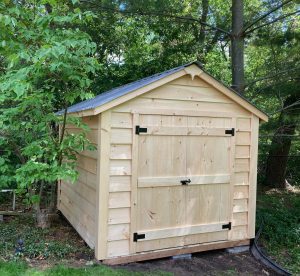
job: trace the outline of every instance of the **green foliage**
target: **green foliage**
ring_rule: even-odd
[[[4,70],[0,76],[0,120],[1,124],[0,137],[0,150],[5,152],[0,159],[1,185],[8,185],[17,182],[20,189],[28,188],[32,191],[38,190],[42,183],[53,185],[59,179],[70,179],[74,181],[78,175],[75,170],[76,158],[76,152],[85,149],[93,149],[86,137],[87,127],[71,118],[66,118],[66,123],[75,123],[84,130],[81,134],[59,135],[56,127],[59,123],[64,130],[64,116],[56,116],[54,112],[66,108],[79,100],[87,99],[93,96],[91,85],[95,74],[99,67],[95,54],[96,50],[96,44],[92,42],[88,34],[81,30],[84,26],[92,21],[95,16],[90,12],[81,12],[79,8],[73,9],[62,1],[51,1],[51,7],[43,1],[25,1],[21,4],[10,2],[4,2],[0,4],[0,38],[1,43],[0,54]],[[38,202],[38,198],[33,194],[32,201]],[[13,160],[11,156],[16,156],[18,160]]]
[[[274,256],[275,260],[282,264],[285,267],[289,269],[296,274],[300,273],[300,246],[299,248],[300,240],[300,196],[296,193],[274,193],[272,194],[266,194],[258,196],[258,200],[257,217],[258,215],[257,223],[261,223],[263,220],[263,230],[261,238],[263,246],[265,247],[269,255]]]

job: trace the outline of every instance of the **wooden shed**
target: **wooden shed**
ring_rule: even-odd
[[[172,69],[117,88],[99,95],[93,99],[76,104],[68,109],[70,114],[81,117],[91,130],[87,136],[97,147],[97,151],[83,151],[78,157],[79,180],[74,184],[61,181],[58,190],[58,208],[78,232],[90,247],[95,249],[96,258],[110,264],[123,263],[249,244],[255,235],[256,189],[259,120],[268,121],[268,116],[238,94],[208,74],[195,62]],[[67,132],[78,132],[74,126],[68,126]]]

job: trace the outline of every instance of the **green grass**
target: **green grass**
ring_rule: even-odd
[[[270,256],[282,266],[290,271],[294,274],[300,274],[300,194],[288,192],[275,192],[270,194],[263,194],[258,196],[257,215],[257,224],[259,225],[261,221],[264,221],[263,231],[259,242],[265,249],[268,255]]]
[[[25,263],[19,262],[0,262],[0,275],[3,276],[82,276],[88,275],[91,276],[97,275],[122,276],[129,276],[133,275],[135,276],[150,275],[148,276],[155,275],[173,275],[169,273],[159,272],[148,273],[142,272],[134,272],[123,270],[118,269],[114,269],[101,265],[89,267],[79,268],[72,268],[59,265],[49,269],[43,270],[38,270],[34,268],[29,268]]]

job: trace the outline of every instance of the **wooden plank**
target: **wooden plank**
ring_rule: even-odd
[[[230,137],[231,135],[232,134],[227,134],[224,132],[228,129],[224,128],[216,128],[194,127],[177,127],[157,126],[147,126],[147,132],[145,133],[140,133],[140,135],[163,135],[178,136],[176,135],[183,136],[219,136]]]
[[[248,213],[246,212],[241,212],[239,213],[234,213],[233,215],[232,226],[234,226],[247,225],[248,223]]]
[[[180,186],[182,185],[181,180],[191,179],[190,183],[186,183],[189,185],[211,184],[224,184],[229,183],[230,179],[230,175],[229,174],[225,174],[223,175],[196,175],[188,176],[188,177],[185,175],[181,176],[167,177],[139,177],[138,180],[138,186],[139,188],[143,188],[169,186]]]
[[[246,245],[250,245],[250,240],[241,240],[237,241],[223,241],[213,242],[201,244],[187,246],[174,248],[159,250],[148,252],[140,253],[129,256],[119,257],[107,259],[103,261],[104,264],[111,265],[116,265],[125,263],[136,262],[147,260],[156,259],[185,254],[214,250],[227,248]]]
[[[111,176],[122,175],[131,175],[132,170],[131,169],[131,160],[111,160],[110,163],[110,170],[109,172]]]
[[[251,144],[250,163],[249,186],[249,205],[248,222],[249,220],[248,229],[248,234],[249,238],[254,238],[255,236],[255,228],[256,208],[256,204],[257,182],[257,168],[258,150],[258,146],[259,124],[259,118],[253,115],[251,121]]]
[[[241,186],[235,186],[234,189],[234,196],[233,194],[234,199],[238,199],[249,198],[249,187],[245,185],[244,186],[240,185]]]
[[[250,145],[251,143],[251,137],[250,132],[237,132],[236,135],[236,145]]]
[[[145,98],[156,99],[181,100],[186,101],[211,102],[228,103],[234,102],[215,89],[211,87],[200,87],[202,88],[191,86],[185,86],[174,84],[167,84],[154,90],[141,96],[141,97]]]
[[[233,226],[231,232],[232,230],[232,239],[235,240],[247,239],[248,237],[248,231],[247,233],[248,228],[247,225],[243,225],[239,226]]]
[[[131,159],[132,153],[131,145],[120,145],[114,144],[110,146],[112,147],[111,148],[110,159]]]
[[[130,222],[131,222],[130,226],[131,234],[129,237],[129,249],[131,254],[136,253],[136,242],[133,241],[133,237],[132,233],[136,232],[137,230],[137,211],[138,213],[137,204],[138,200],[137,189],[138,168],[139,160],[138,147],[139,149],[139,136],[135,134],[135,128],[133,127],[132,132],[132,138],[133,136],[132,143],[132,173],[130,191],[131,189],[131,200],[130,205],[131,203],[130,214]],[[133,126],[134,126],[139,124],[139,114],[133,114]]]
[[[99,160],[100,166],[98,166],[97,177],[98,175],[97,196],[97,205],[96,209],[97,227],[96,243],[95,254],[97,259],[105,259],[107,255],[107,238],[108,224],[107,226],[108,218],[108,209],[109,187],[109,182],[110,178],[109,175],[110,163],[109,159],[110,155],[111,126],[111,111],[109,110],[101,114],[100,113],[99,126],[99,136],[98,144],[100,145],[100,153]]]
[[[131,112],[137,109],[141,109],[141,105],[145,109],[166,109],[181,110],[215,112],[230,113],[234,113],[237,115],[245,115],[249,116],[250,114],[248,111],[242,108],[238,105],[234,103],[220,103],[206,102],[184,101],[177,100],[155,99],[140,98],[136,98],[117,107],[116,106],[114,110],[118,112]]]
[[[131,189],[131,176],[112,176],[110,177],[109,192],[119,192],[130,191]]]
[[[235,161],[235,172],[249,172],[250,170],[250,159],[238,158],[236,158]]]
[[[115,192],[109,194],[109,208],[117,208],[130,207],[130,192]]]
[[[249,131],[247,132],[251,131],[251,118],[237,118],[237,131]]]
[[[234,185],[249,185],[249,172],[235,172],[233,178],[234,176]]]
[[[115,224],[119,224],[130,223],[130,208],[119,208],[117,209],[109,209],[108,218],[108,224],[110,225]]]
[[[236,146],[236,152],[235,157],[238,158],[250,158],[250,146]]]
[[[248,211],[248,199],[234,199],[233,204],[233,212],[236,213],[240,212],[244,212]]]
[[[229,223],[227,222],[222,222],[220,223],[205,224],[199,225],[195,225],[184,227],[180,227],[172,228],[149,230],[145,231],[141,230],[140,229],[139,234],[145,234],[145,239],[144,237],[143,241],[161,239],[176,237],[182,236],[193,235],[203,233],[215,232],[224,231],[228,231],[228,229],[222,229],[222,225]]]
[[[78,220],[74,215],[71,210],[62,203],[59,209],[72,226],[75,228],[78,233],[82,238],[88,245],[89,247],[93,249],[95,246],[95,233],[89,231],[89,230],[86,225],[79,221]]]
[[[82,155],[78,155],[77,158],[77,167],[81,168],[81,169],[91,173],[93,174],[97,174],[97,160],[93,158],[87,157]]]
[[[92,189],[96,190],[97,186],[97,175],[89,172],[85,170],[78,167],[76,169],[78,172],[79,173],[78,180],[79,181],[86,184],[88,186]]]
[[[130,238],[130,224],[118,224],[114,225],[109,225],[108,228],[108,241],[126,240],[129,240]]]
[[[210,85],[206,82],[202,80],[197,76],[193,79],[192,79],[190,75],[186,75],[182,77],[181,77],[170,82],[169,84],[174,85],[186,86],[201,87],[210,87]]]
[[[132,142],[132,129],[124,129],[118,128],[115,128],[111,129],[111,144],[131,144]]]
[[[79,155],[82,155],[89,158],[96,159],[98,158],[98,153],[97,148],[94,150],[87,150],[81,151],[80,150]],[[96,146],[95,143],[94,146]]]
[[[74,190],[75,192],[81,196],[86,200],[95,206],[96,206],[96,189],[92,188],[84,183],[77,181],[74,183],[72,183],[68,181],[61,181],[61,188],[64,186],[68,186],[69,188]]]
[[[117,241],[112,241],[108,242],[107,249],[107,256],[110,257],[120,256],[129,255],[129,240],[119,240]]]
[[[96,109],[92,110],[93,114],[96,115],[106,110],[110,109],[130,100],[139,96],[147,92],[163,85],[182,76],[183,76],[187,73],[183,70],[174,73],[170,75],[155,82],[149,84],[137,90],[120,97],[103,105],[96,108]]]
[[[124,113],[112,112],[111,121],[111,127],[114,128],[132,128],[132,114],[130,113]]]

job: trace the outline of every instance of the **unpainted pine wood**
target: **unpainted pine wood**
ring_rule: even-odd
[[[178,85],[192,87],[205,87],[209,88],[210,86],[209,84],[202,80],[198,77],[196,76],[193,80],[190,75],[186,75],[169,82],[170,85]]]
[[[188,101],[211,102],[228,103],[232,103],[234,102],[213,88],[209,87],[203,87],[185,86],[173,84],[167,84],[147,93],[141,96],[141,97],[145,98],[156,99],[181,100]]]
[[[236,226],[247,225],[248,223],[248,212],[242,212],[238,213],[233,213],[233,215],[232,226]]]
[[[258,147],[259,125],[259,118],[254,115],[253,114],[251,121],[251,144],[250,163],[249,186],[249,211],[248,216],[249,214],[248,221],[249,219],[248,230],[248,234],[249,238],[254,238],[255,236],[255,227],[256,209],[256,205],[257,183],[257,167],[258,151]]]
[[[250,114],[248,111],[242,108],[238,105],[234,103],[225,103],[203,102],[187,101],[179,100],[155,99],[139,98],[135,98],[135,99],[115,107],[114,111],[121,112],[131,112],[142,107],[145,109],[165,109],[197,111],[202,111],[229,113],[234,113],[237,115],[245,115],[249,116]]]
[[[93,158],[88,157],[81,155],[77,155],[77,167],[78,167],[84,170],[93,174],[97,174],[97,160]]]
[[[138,187],[145,188],[164,186],[178,186],[182,185],[180,180],[184,180],[187,179],[187,175],[181,175],[183,176],[163,177],[139,177],[138,180]],[[216,184],[224,184],[229,183],[230,179],[230,175],[228,174],[218,174],[214,175],[193,175],[188,177],[190,181],[189,186],[194,185],[209,184],[207,185]]]
[[[131,230],[129,238],[129,248],[130,254],[134,254],[136,251],[136,241],[135,243],[133,239],[133,235],[137,230],[137,214],[138,210],[137,208],[138,198],[137,187],[138,169],[138,165],[140,161],[138,152],[139,146],[139,137],[135,132],[135,126],[139,124],[139,114],[133,114],[132,117],[132,121],[133,125],[132,130],[132,137],[133,137],[131,150],[132,148],[132,169],[131,184],[130,188],[131,192],[131,197],[130,206],[131,204],[130,213],[130,230]]]
[[[71,207],[77,210],[76,213],[80,212],[81,216],[77,217],[80,219],[82,215],[83,220],[84,218],[88,218],[92,221],[95,222],[95,206],[89,202],[89,201],[84,198],[68,185],[63,185],[61,191],[61,198],[62,202],[65,202],[67,206]]]
[[[235,186],[234,189],[234,193],[233,195],[234,199],[238,199],[249,198],[249,186],[247,185],[238,185],[240,186]]]
[[[122,145],[114,144],[110,146],[112,147],[111,148],[110,159],[131,159],[132,157],[132,150],[131,145]]]
[[[236,145],[251,145],[251,137],[250,132],[237,132],[236,135]]]
[[[250,146],[246,145],[248,146],[236,146],[236,152],[235,157],[238,158],[250,158]]]
[[[251,130],[251,118],[237,118],[237,131],[246,131],[250,132]]]
[[[131,129],[117,128],[112,128],[111,131],[111,144],[131,144],[132,142],[132,131]]]
[[[129,256],[117,257],[104,260],[103,263],[109,265],[125,264],[126,263],[142,261],[147,260],[156,259],[185,254],[200,252],[204,251],[220,249],[234,247],[238,246],[249,245],[251,241],[247,240],[229,241],[221,241],[189,245],[183,247],[169,248],[171,249],[156,250],[148,252],[134,254]]]
[[[232,135],[230,134],[226,134],[225,132],[226,128],[196,127],[177,127],[165,126],[167,127],[161,126],[149,126],[151,127],[147,127],[147,132],[145,133],[140,133],[141,136],[147,135],[178,136],[200,136],[198,135],[205,136],[215,136],[228,137]]]
[[[156,250],[154,252],[160,249],[178,248],[185,247],[191,245],[195,245],[209,242],[214,241],[222,241],[227,240],[227,232],[229,231],[221,231],[219,232],[205,233],[193,235],[173,237],[159,240],[139,241],[137,243],[137,252],[144,252]]]
[[[112,112],[111,119],[111,127],[114,128],[132,128],[132,114],[130,113],[124,113]]]
[[[81,119],[84,124],[85,124],[91,129],[97,130],[98,128],[98,116],[89,116],[87,117],[82,117]],[[66,128],[79,128],[73,124],[66,124]],[[75,117],[79,117],[81,116],[77,116]]]
[[[109,241],[107,244],[107,257],[124,256],[129,255],[130,252],[129,247],[129,240],[119,240],[117,241]]]
[[[236,158],[235,161],[235,172],[249,172],[250,170],[250,159],[248,158]]]
[[[80,182],[82,181],[77,181],[74,183],[72,183],[68,181],[63,181],[64,184],[62,185],[65,185],[69,187],[75,191],[78,194],[93,205],[96,206],[96,189],[92,188],[84,183]]]
[[[131,160],[111,160],[110,163],[110,169],[109,173],[111,176],[124,175],[131,175],[132,171],[133,170],[131,168],[132,164]]]
[[[85,170],[78,167],[76,169],[78,172],[79,173],[78,180],[79,181],[86,184],[88,186],[92,189],[96,190],[97,188],[97,175],[93,173],[91,173]]]
[[[131,191],[131,176],[110,176],[109,192],[111,193],[114,192],[127,192]]]
[[[249,172],[235,172],[234,175],[234,185],[249,185]]]
[[[116,208],[130,207],[130,192],[116,192],[112,193],[109,193],[109,209]]]
[[[80,155],[90,158],[94,159],[98,159],[98,155],[97,144],[91,144],[97,149],[93,150],[86,150],[80,151]]]
[[[240,212],[244,212],[248,211],[248,199],[234,199],[233,204],[233,212],[235,213]]]
[[[183,69],[179,71],[174,73],[170,75],[155,82],[149,84],[133,92],[127,94],[107,103],[92,110],[94,115],[96,115],[107,110],[112,109],[115,111],[113,108],[125,102],[129,102],[130,100],[139,96],[147,92],[163,85],[182,76],[186,75],[186,73]]]
[[[152,240],[163,239],[175,237],[193,235],[205,233],[224,231],[229,231],[222,228],[223,224],[229,223],[227,222],[229,221],[224,221],[224,222],[205,224],[198,224],[200,225],[193,224],[193,225],[177,227],[167,228],[153,229],[155,230],[140,231],[138,232],[145,234],[145,239],[144,237],[143,241]]]
[[[95,255],[98,260],[106,259],[107,255],[107,240],[108,222],[109,216],[108,211],[109,189],[109,182],[110,178],[109,174],[110,166],[110,151],[111,129],[111,111],[109,110],[99,115],[99,136],[98,143],[100,147],[99,163],[97,175],[98,176],[97,195],[96,218],[97,218],[96,225],[97,232],[96,237]]]
[[[86,226],[86,225],[79,221],[77,219],[69,208],[68,208],[63,204],[61,204],[59,209],[64,215],[67,219],[73,226],[79,234],[88,245],[89,247],[93,249],[95,246],[95,233],[90,233]]]
[[[129,240],[130,238],[130,224],[116,224],[114,225],[109,225],[108,228],[108,242],[112,241],[123,240]]]
[[[240,226],[233,226],[231,231],[232,233],[232,239],[235,240],[243,240],[248,238],[248,227],[247,225],[244,225]]]
[[[117,208],[115,209],[109,209],[108,214],[108,223],[109,225],[116,224],[121,224],[130,223],[130,208]]]

